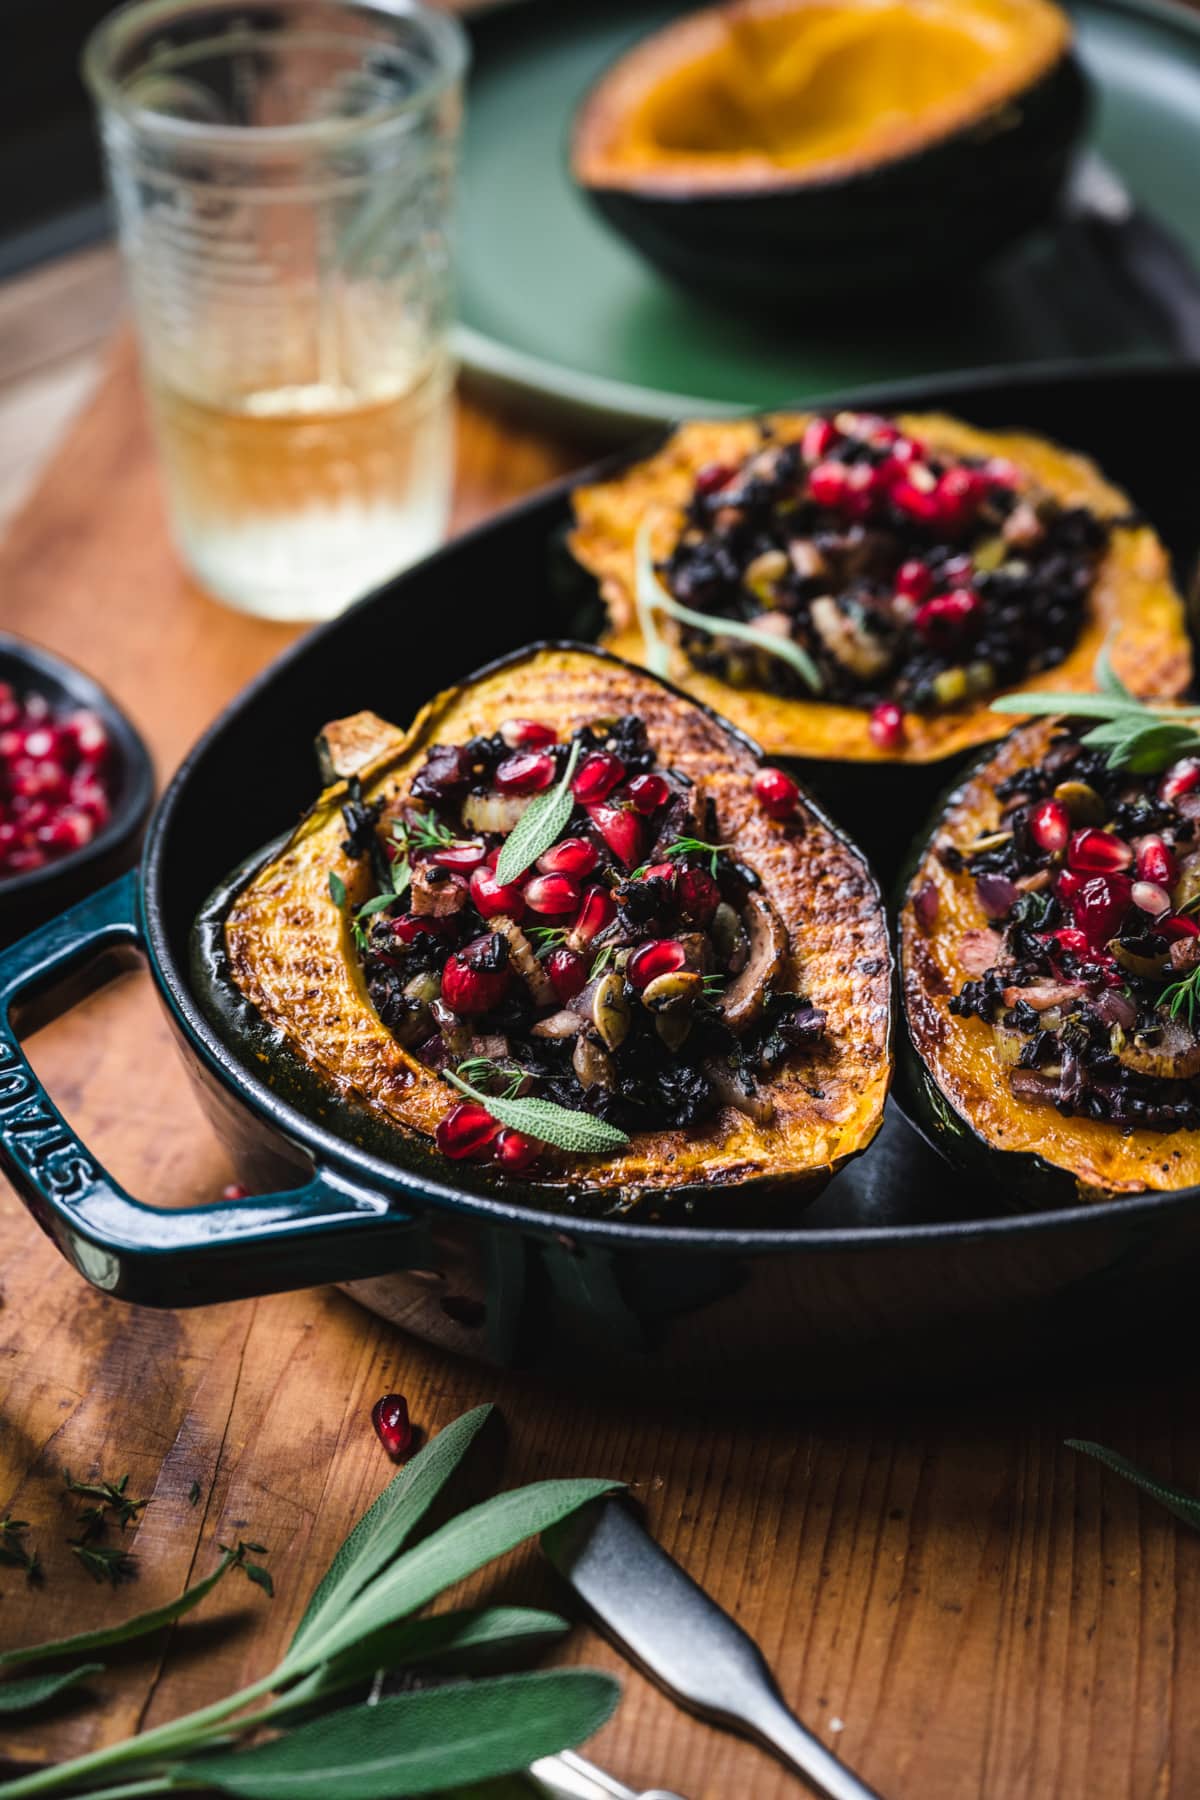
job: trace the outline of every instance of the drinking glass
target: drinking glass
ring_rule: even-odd
[[[280,619],[321,619],[434,546],[445,532],[452,473],[451,250],[450,221],[467,43],[455,19],[404,0],[135,0],[102,22],[85,46],[84,73],[97,105],[174,531],[182,555],[204,587],[243,610]]]

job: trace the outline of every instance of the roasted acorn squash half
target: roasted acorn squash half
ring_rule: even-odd
[[[889,292],[949,269],[956,277],[1050,214],[1086,113],[1086,87],[1072,54],[1070,21],[1047,0],[739,0],[679,19],[640,43],[602,77],[579,110],[571,142],[572,174],[606,219],[670,277],[759,307],[803,297]]]
[[[900,1097],[904,1110],[958,1168],[991,1179],[1017,1208],[1200,1186],[1200,928],[1192,913],[1200,888],[1200,763],[1192,756],[1144,775],[1110,767],[1106,756],[1078,742],[1095,718],[1073,722],[1050,718],[1023,724],[976,765],[938,809],[909,869],[898,911],[901,982],[907,1027]]]
[[[1002,735],[1009,725],[989,704],[1005,688],[1087,691],[1099,651],[1106,645],[1116,671],[1137,694],[1177,695],[1186,689],[1193,668],[1184,611],[1160,540],[1088,459],[1032,434],[980,430],[944,415],[879,416],[845,412],[683,424],[653,455],[574,493],[570,553],[597,583],[608,620],[601,641],[626,659],[654,666],[753,736],[770,755],[802,759],[800,772],[857,840],[885,862],[910,836],[954,767],[948,760]]]
[[[715,1216],[752,1222],[764,1200],[789,1208],[869,1143],[879,1127],[890,1076],[890,949],[882,900],[862,856],[798,789],[771,787],[769,811],[755,795],[761,752],[728,723],[661,681],[604,653],[563,643],[524,650],[432,700],[405,732],[368,714],[327,727],[322,746],[329,783],[294,834],[241,871],[204,909],[196,930],[195,982],[204,1007],[240,1055],[349,1137],[397,1160],[527,1196],[533,1205],[629,1211],[651,1219]],[[516,1093],[624,1128],[624,1145],[581,1155],[477,1115],[491,1097]],[[501,860],[528,808],[564,793],[553,844],[514,878]],[[465,1102],[442,1071],[468,1079],[476,1094]],[[380,899],[402,865],[401,900]]]

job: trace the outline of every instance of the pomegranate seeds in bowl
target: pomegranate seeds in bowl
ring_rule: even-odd
[[[112,748],[106,726],[96,714],[83,709],[55,715],[47,699],[37,691],[19,696],[11,683],[0,681],[0,878],[30,872],[88,845],[112,816]]]

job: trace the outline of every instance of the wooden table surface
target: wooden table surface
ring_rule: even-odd
[[[518,1374],[497,1374],[432,1353],[326,1289],[176,1314],[136,1310],[93,1292],[67,1267],[0,1183],[0,1510],[28,1520],[47,1575],[40,1589],[0,1568],[0,1642],[14,1645],[164,1601],[213,1566],[217,1543],[245,1534],[269,1544],[278,1598],[225,1588],[186,1628],[121,1654],[98,1683],[102,1709],[68,1703],[0,1739],[15,1758],[57,1758],[168,1718],[261,1673],[279,1653],[333,1548],[391,1473],[368,1423],[374,1399],[400,1390],[426,1433],[483,1398],[498,1402],[510,1431],[505,1482],[557,1474],[619,1477],[640,1495],[655,1533],[759,1639],[798,1713],[890,1800],[1161,1800],[1200,1794],[1200,1540],[1060,1444],[1068,1434],[1108,1441],[1178,1480],[1200,1486],[1193,1371],[1176,1363],[1118,1385],[1066,1368],[997,1396],[829,1400],[827,1370],[797,1367],[790,1402],[766,1409],[752,1395],[689,1412],[646,1398],[586,1404]],[[170,550],[130,346],[119,340],[98,391],[0,545],[0,624],[71,655],[113,689],[146,733],[164,778],[212,714],[294,634],[221,609],[187,581]],[[230,1171],[193,1104],[145,975],[131,974],[31,1041],[34,1061],[69,1118],[126,1185],[152,1202],[188,1204],[215,1196]],[[624,1670],[624,1703],[591,1752],[633,1786],[667,1783],[691,1800],[781,1800],[803,1789],[762,1752],[686,1718],[637,1675]],[[580,450],[464,404],[455,526],[481,516],[578,461]],[[64,1472],[130,1477],[130,1492],[152,1497],[131,1540],[140,1576],[116,1593],[92,1585],[66,1548],[73,1513],[61,1486]],[[504,1573],[507,1590],[545,1602],[552,1592],[533,1558]],[[565,1654],[619,1669],[615,1655],[582,1629]]]

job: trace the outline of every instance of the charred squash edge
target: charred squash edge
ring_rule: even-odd
[[[968,977],[953,949],[963,929],[985,923],[968,878],[945,871],[931,849],[953,820],[955,842],[967,821],[978,816],[981,824],[999,811],[990,796],[994,780],[1036,759],[1062,721],[1051,719],[1023,724],[973,763],[968,773],[944,794],[918,841],[897,897],[897,934],[903,1016],[896,1099],[911,1123],[961,1171],[984,1175],[1004,1189],[1012,1205],[1052,1206],[1152,1193],[1180,1193],[1200,1186],[1200,1132],[1122,1131],[1101,1121],[1062,1117],[1054,1108],[1025,1107],[1009,1090],[985,1021],[950,1015],[947,1001]],[[916,889],[932,878],[939,894],[938,923],[928,936],[915,921],[912,899]],[[996,1112],[990,1127],[983,1113],[988,1107]],[[1000,1141],[1007,1129],[1018,1141]],[[1017,1135],[1019,1120],[1029,1121]]]
[[[658,505],[662,512],[651,533],[655,556],[668,554],[697,470],[708,462],[741,460],[758,442],[762,422],[794,437],[812,415],[796,412],[738,420],[681,424],[655,453],[602,481],[573,490],[575,524],[567,542],[576,561],[596,579],[609,616],[602,644],[629,662],[644,664],[646,649],[636,616],[634,539],[645,510]],[[1024,679],[1022,689],[1091,691],[1096,655],[1107,643],[1116,672],[1139,697],[1178,697],[1192,681],[1192,656],[1183,601],[1172,584],[1166,551],[1149,525],[1117,526],[1093,584],[1083,629],[1070,655],[1056,668]],[[990,710],[991,695],[969,708],[931,715],[907,715],[905,747],[899,753],[880,750],[870,741],[866,710],[733,688],[714,676],[691,668],[680,650],[672,648],[670,675],[683,692],[722,713],[755,739],[767,755],[898,767],[934,763],[1004,736],[1010,722]],[[944,414],[897,414],[901,427],[949,453],[1003,455],[1029,472],[1066,503],[1088,504],[1100,515],[1116,519],[1130,515],[1130,500],[1089,459],[1032,433],[982,431]]]
[[[260,1012],[236,979],[225,933],[247,895],[288,852],[334,821],[347,787],[344,781],[328,787],[294,832],[252,855],[217,888],[201,910],[193,933],[193,985],[208,1019],[244,1066],[268,1081],[301,1111],[373,1153],[480,1193],[500,1192],[542,1210],[565,1203],[583,1212],[640,1212],[662,1222],[731,1220],[731,1201],[738,1223],[775,1223],[796,1205],[797,1196],[813,1197],[837,1168],[868,1146],[880,1126],[892,1068],[892,961],[884,904],[869,866],[854,845],[807,795],[802,796],[805,813],[829,837],[844,875],[852,863],[861,877],[860,918],[877,921],[859,955],[880,959],[876,973],[860,975],[864,1019],[879,1020],[873,1058],[860,1058],[856,1078],[862,1084],[856,1113],[840,1124],[838,1149],[828,1162],[772,1172],[765,1149],[753,1173],[704,1179],[675,1178],[692,1146],[684,1140],[675,1155],[672,1178],[656,1184],[628,1173],[629,1153],[602,1166],[580,1164],[558,1181],[518,1181],[444,1162],[422,1130],[386,1119],[362,1097],[313,1068]],[[393,748],[363,771],[366,789],[425,747],[442,719],[469,689],[547,656],[579,657],[650,684],[695,709],[753,767],[762,754],[745,733],[674,687],[592,646],[558,641],[540,643],[488,664],[423,707],[405,734],[393,729]],[[643,1162],[664,1169],[673,1133],[642,1133],[633,1139]],[[320,860],[322,885],[331,866],[339,870],[353,898],[357,865],[342,857],[335,838],[330,855]],[[364,1026],[385,1036],[398,1064],[411,1061],[383,1028],[363,992],[359,1005]],[[423,1070],[445,1113],[456,1100],[450,1089]],[[783,1139],[788,1125],[763,1135]],[[834,1015],[842,1019],[846,1010],[840,998]],[[344,943],[345,967],[355,967]],[[769,1086],[778,1099],[778,1077]],[[805,1070],[793,1072],[803,1086]]]

